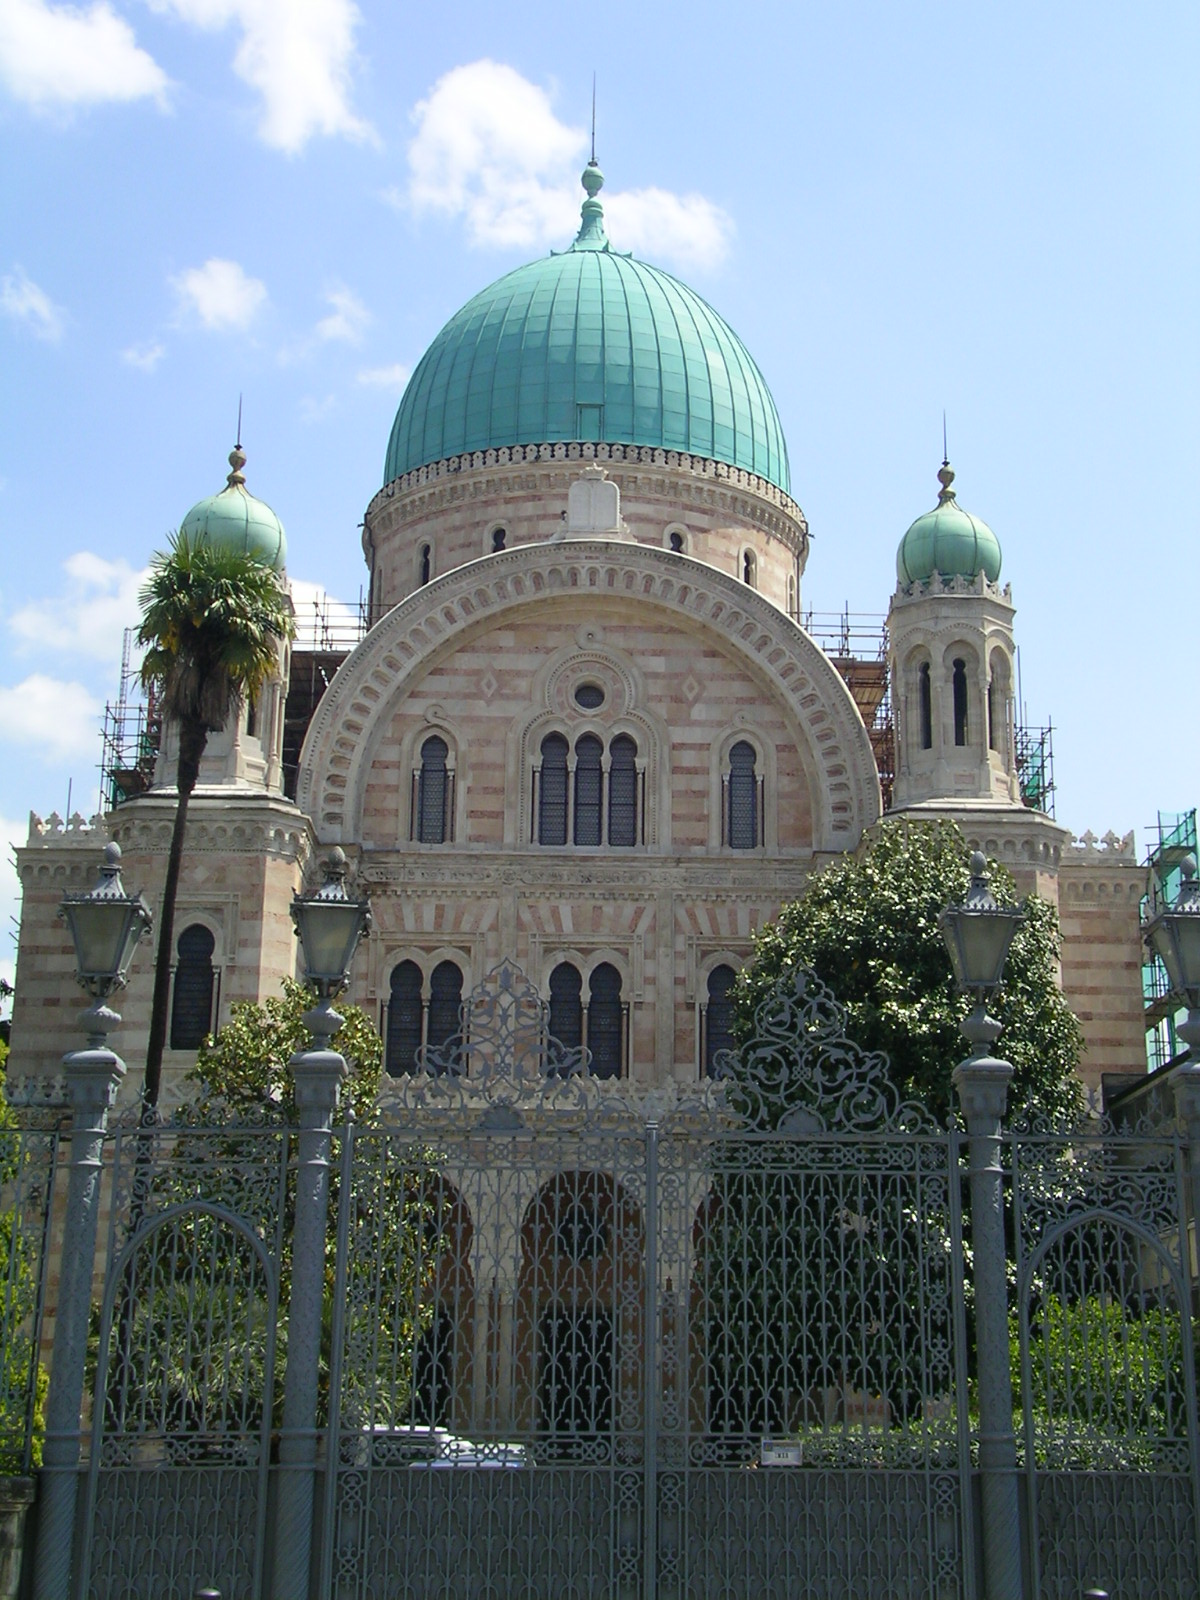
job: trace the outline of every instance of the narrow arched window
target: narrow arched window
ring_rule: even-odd
[[[742,578],[744,583],[751,587],[755,587],[756,579],[756,558],[754,552],[748,549],[743,552],[742,561]]]
[[[430,982],[430,994],[427,1029],[427,1044],[430,1049],[439,1048],[459,1032],[462,999],[463,975],[456,962],[447,960],[440,963],[433,970]]]
[[[602,963],[593,971],[589,983],[589,998],[587,1024],[587,1044],[590,1054],[590,1074],[599,1078],[614,1078],[621,1075],[623,1063],[624,1009],[621,998],[621,977],[616,968],[609,963]]]
[[[634,846],[638,841],[638,776],[636,764],[637,745],[630,735],[618,735],[610,745],[609,798],[608,809],[608,841],[611,846],[627,847]]]
[[[491,538],[491,547],[494,554],[505,550],[507,534],[505,528],[501,527],[493,530]]]
[[[196,1050],[211,1031],[215,975],[212,959],[215,948],[214,934],[200,923],[184,928],[178,939],[170,1034],[170,1049]]]
[[[420,748],[421,763],[417,787],[417,841],[422,843],[441,844],[448,839],[448,805],[450,794],[449,774],[447,766],[448,746],[440,736],[435,735],[426,739]]]
[[[733,1008],[732,991],[736,975],[730,966],[723,964],[712,969],[707,982],[707,1000],[704,1011],[703,1025],[703,1073],[712,1077],[717,1053],[733,1048]]]
[[[551,973],[549,982],[550,996],[549,1030],[551,1037],[568,1049],[578,1049],[582,1043],[582,978],[578,970],[571,963],[561,963]]]
[[[987,707],[988,737],[989,747],[993,750],[999,750],[997,735],[995,709],[995,680],[989,680],[987,688]]]
[[[791,618],[795,619],[797,612],[797,586],[795,574],[788,574],[787,581],[787,613]]]
[[[952,682],[954,729],[954,742],[957,747],[967,746],[968,741],[968,707],[966,665],[962,659],[955,659],[953,663]]]
[[[918,673],[919,727],[920,747],[927,750],[932,748],[932,711],[931,670],[929,662],[921,662]]]
[[[543,845],[563,845],[567,842],[568,742],[562,734],[551,733],[542,742],[537,807],[539,843]]]
[[[420,554],[419,581],[422,586],[430,583],[432,566],[432,548],[430,544],[426,543],[421,546]]]
[[[726,783],[726,843],[733,849],[753,849],[758,847],[760,835],[759,815],[760,807],[760,789],[756,767],[756,753],[749,741],[739,741],[731,749],[729,759],[729,771]]]
[[[684,535],[678,530],[673,530],[669,536],[669,547],[672,552],[677,553],[683,553],[684,549]]]
[[[602,806],[602,765],[603,747],[600,739],[593,735],[584,735],[577,741],[575,758],[574,844],[595,848],[601,844]]]
[[[419,967],[410,959],[399,963],[392,971],[386,1021],[385,1062],[387,1072],[392,1076],[413,1073],[416,1069],[416,1056],[422,1042],[422,975]]]

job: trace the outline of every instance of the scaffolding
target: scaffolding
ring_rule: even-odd
[[[1181,864],[1187,855],[1197,855],[1197,812],[1195,808],[1183,813],[1157,813],[1157,841],[1146,857],[1147,891],[1142,903],[1143,921],[1147,920],[1176,901],[1182,882]],[[1176,1018],[1180,1010],[1171,995],[1168,977],[1160,958],[1146,950],[1143,961],[1142,980],[1145,1014],[1147,1066],[1150,1072],[1169,1063],[1182,1051],[1176,1030]]]
[[[1055,813],[1053,763],[1052,723],[1037,728],[1022,720],[1014,728],[1014,746],[1016,769],[1022,802],[1025,806],[1053,817]]]
[[[143,691],[139,667],[131,665],[135,630],[127,627],[123,635],[121,672],[116,702],[106,702],[102,728],[102,756],[100,766],[100,788],[102,804],[110,808],[147,790],[151,785],[161,740],[161,717],[153,690]]]
[[[284,790],[289,799],[296,797],[300,754],[309,724],[337,669],[364,638],[371,621],[366,600],[361,593],[356,607],[335,600],[323,592],[296,613],[296,633],[292,644],[290,668],[285,700],[282,760]]]
[[[851,613],[846,605],[841,612],[826,613],[809,611],[798,619],[805,630],[824,651],[849,688],[868,732],[880,780],[884,811],[891,809],[895,772],[895,747],[887,653],[888,645],[886,618],[874,613]]]

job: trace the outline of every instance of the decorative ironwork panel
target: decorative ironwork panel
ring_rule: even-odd
[[[0,1127],[0,1474],[28,1474],[40,1460],[42,1424],[41,1407],[45,1397],[46,1375],[40,1359],[43,1302],[59,1153],[59,1136],[53,1131]]]
[[[261,1592],[271,1423],[279,1398],[276,1345],[281,1275],[287,1284],[292,1186],[288,1169],[289,1133],[281,1128],[229,1126],[121,1129],[108,1141],[114,1194],[95,1357],[85,1537],[87,1571],[80,1591],[96,1598],[190,1596],[200,1586],[254,1597]]]
[[[1035,1528],[1034,1581],[1039,1600],[1072,1600],[1086,1587],[1099,1587],[1128,1600],[1183,1600],[1194,1596],[1200,1563],[1200,1507],[1193,1319],[1195,1290],[1188,1253],[1184,1149],[1171,1132],[1146,1130],[1135,1137],[1096,1123],[1081,1130],[1020,1132],[1011,1137],[1018,1292],[1014,1331],[1019,1360],[1015,1366],[1031,1527]]]

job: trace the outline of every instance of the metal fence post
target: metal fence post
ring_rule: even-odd
[[[1000,1162],[1000,1135],[1013,1068],[1009,1063],[983,1054],[970,1057],[955,1069],[953,1080],[966,1121],[969,1141],[971,1216],[979,1420],[979,1451],[983,1521],[983,1567],[987,1600],[1021,1600],[1023,1593],[1017,1468],[1009,1342],[1004,1216],[1003,1172]]]
[[[99,1208],[103,1146],[108,1114],[126,1069],[125,1063],[102,1043],[103,1034],[93,1035],[91,1048],[66,1055],[63,1062],[72,1114],[68,1195],[64,1223],[40,1487],[34,1573],[34,1600],[67,1600],[70,1591],[79,1470],[81,1414]]]
[[[309,1593],[312,1552],[318,1387],[332,1127],[340,1086],[348,1071],[343,1056],[329,1049],[315,1049],[294,1055],[290,1062],[300,1120],[287,1335],[287,1355],[279,1452],[280,1476],[275,1533],[272,1591],[275,1600],[305,1600]]]
[[[1176,1114],[1187,1142],[1192,1245],[1196,1258],[1200,1264],[1200,1060],[1195,1059],[1196,1045],[1192,1045],[1193,1057],[1174,1069],[1169,1078],[1175,1101]]]

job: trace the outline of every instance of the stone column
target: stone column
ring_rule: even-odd
[[[319,1361],[322,1318],[332,1124],[341,1084],[348,1072],[343,1056],[327,1048],[316,1048],[294,1055],[289,1064],[294,1080],[299,1119],[295,1212],[292,1240],[292,1275],[287,1317],[287,1357],[279,1453],[280,1475],[275,1531],[272,1591],[274,1600],[308,1600],[314,1517]],[[342,1020],[326,1008],[320,1027],[326,1041]],[[336,1018],[336,1025],[326,1030],[325,1024]],[[313,1012],[304,1021],[312,1028]]]
[[[975,1331],[979,1409],[979,1451],[983,1521],[983,1568],[987,1600],[1023,1600],[1019,1500],[1010,1359],[1004,1220],[1003,1170],[1000,1161],[1000,1134],[1013,1069],[1010,1064],[981,1052],[958,1065],[952,1077],[967,1125],[970,1163],[971,1235],[974,1255]]]
[[[40,1483],[33,1600],[66,1600],[70,1592],[79,1478],[81,1414],[102,1171],[102,1152],[108,1114],[127,1066],[104,1043],[106,1033],[120,1018],[100,1003],[84,1015],[96,1030],[90,1034],[88,1049],[67,1054],[63,1060],[72,1117],[68,1195],[64,1226]]]

